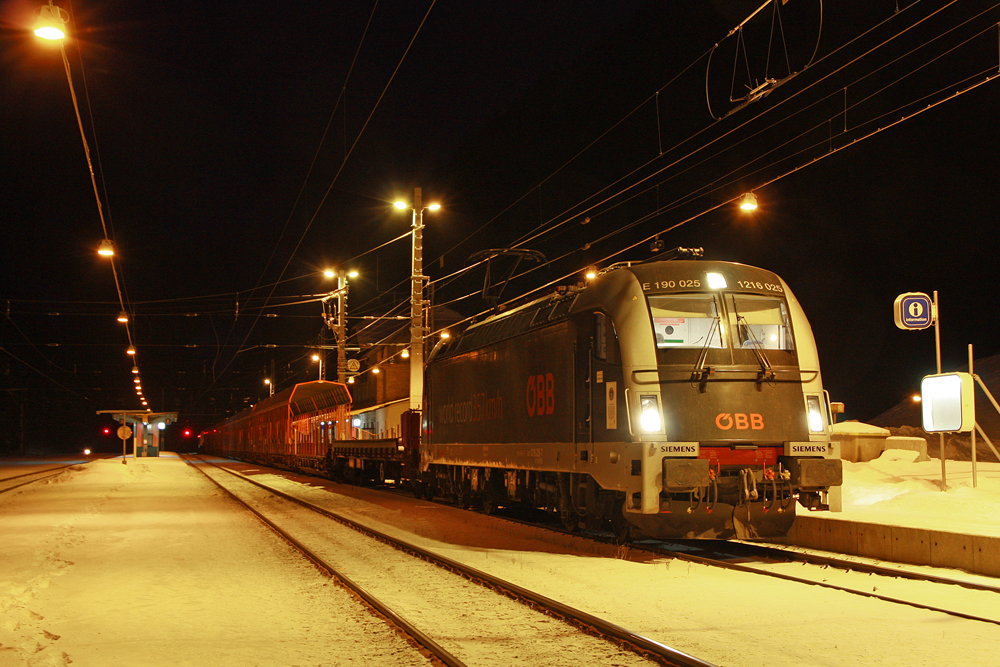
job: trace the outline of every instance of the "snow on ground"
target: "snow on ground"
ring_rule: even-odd
[[[975,486],[973,486],[972,464],[968,461],[945,461],[947,491],[941,491],[941,459],[916,462],[917,452],[904,450],[887,450],[878,459],[864,463],[844,462],[843,513],[817,513],[813,516],[896,525],[907,527],[1000,537],[1000,464],[978,462]]]
[[[0,667],[66,665],[175,667],[185,665],[426,665],[411,647],[384,632],[381,625],[259,524],[173,455],[156,459],[96,461],[51,481],[0,496]],[[1000,633],[998,626],[880,602],[825,589],[657,558],[624,559],[625,553],[586,553],[575,549],[581,539],[540,537],[541,532],[440,504],[306,478],[287,480],[262,470],[261,479],[321,500],[334,510],[364,518],[385,531],[414,536],[425,545],[715,663],[728,666],[944,665],[1000,665]],[[940,462],[909,463],[891,451],[875,462],[845,465],[845,518],[930,522],[928,527],[956,529],[956,516],[967,516],[981,533],[995,528],[1000,508],[1000,464],[981,465],[978,489],[963,478],[962,463],[948,462],[949,490],[942,494],[934,480],[940,476]]]

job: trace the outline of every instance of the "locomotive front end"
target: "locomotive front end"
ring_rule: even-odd
[[[626,405],[636,458],[623,509],[626,520],[652,537],[767,537],[787,534],[799,505],[810,510],[838,508],[842,471],[838,445],[830,440],[829,402],[823,390],[814,338],[804,312],[782,279],[763,269],[723,262],[675,261],[634,265],[606,276],[620,306],[611,315],[620,347]]]

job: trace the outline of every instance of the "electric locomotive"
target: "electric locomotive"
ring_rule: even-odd
[[[842,471],[838,448],[830,441],[830,403],[823,389],[815,341],[805,314],[786,283],[771,271],[735,263],[697,260],[624,262],[604,269],[594,280],[501,312],[475,323],[430,356],[426,371],[423,431],[419,462],[411,481],[418,495],[453,495],[464,505],[479,503],[486,511],[517,502],[556,512],[567,527],[611,528],[623,539],[639,534],[662,538],[752,538],[784,535],[794,520],[797,505],[812,510],[838,508]]]

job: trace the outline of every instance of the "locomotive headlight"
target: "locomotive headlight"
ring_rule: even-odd
[[[662,420],[656,395],[640,395],[640,425],[643,431],[649,433],[661,432],[662,428]]]
[[[725,289],[728,287],[726,279],[722,274],[712,272],[708,272],[706,276],[708,287],[712,289]]]
[[[819,433],[824,432],[824,419],[819,396],[807,396],[807,419],[810,432]]]

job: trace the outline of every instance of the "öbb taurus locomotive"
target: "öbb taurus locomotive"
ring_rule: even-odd
[[[418,496],[451,496],[464,506],[477,504],[487,511],[518,502],[555,512],[567,527],[611,528],[623,539],[631,533],[662,537],[765,537],[786,534],[798,506],[825,510],[838,497],[842,465],[830,440],[829,402],[823,390],[814,338],[803,310],[783,280],[768,270],[727,262],[682,260],[624,263],[610,267],[585,286],[575,286],[488,317],[451,339],[426,365],[423,427],[416,428],[412,413],[403,413],[402,437],[395,443],[331,441],[320,449],[326,461],[305,463],[339,477],[365,471],[409,485]],[[237,447],[209,446],[216,453],[246,457]]]

